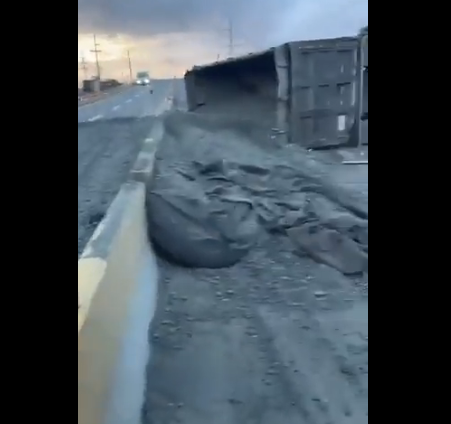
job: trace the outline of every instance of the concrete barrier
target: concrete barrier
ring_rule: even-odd
[[[153,173],[155,156],[158,144],[161,140],[164,134],[163,125],[161,119],[156,119],[151,132],[144,142],[143,146],[131,171],[130,176],[131,180],[146,184],[151,180]]]
[[[145,390],[146,369],[149,357],[148,331],[155,312],[158,286],[158,274],[155,255],[147,237],[147,224],[145,214],[145,199],[146,185],[152,179],[156,149],[164,133],[161,119],[156,118],[152,131],[144,142],[142,149],[130,174],[129,180],[122,188],[99,225],[78,262],[78,424],[136,424],[140,422]],[[158,113],[164,113],[164,109],[171,109],[172,97],[168,95]]]
[[[154,314],[157,294],[157,269],[155,256],[147,240],[146,220],[144,208],[145,200],[145,184],[140,182],[128,182],[121,190],[87,247],[78,263],[78,282],[79,298],[78,321],[78,424],[116,424],[139,423],[145,390],[145,370],[148,362],[149,346],[147,337],[149,326]]]
[[[157,116],[151,132],[144,142],[128,180],[123,186],[90,240],[78,262],[78,424],[138,424],[141,420],[142,409],[144,402],[146,370],[150,354],[148,337],[149,327],[155,313],[158,285],[158,273],[155,255],[147,237],[147,225],[145,213],[145,203],[146,185],[152,180],[156,149],[164,134],[162,119]],[[175,81],[164,101],[155,114],[160,115],[173,107]]]

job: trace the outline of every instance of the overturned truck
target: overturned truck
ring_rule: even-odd
[[[206,110],[210,113],[225,112],[229,115],[242,115],[244,109],[247,116],[270,120],[273,125],[286,134],[287,142],[299,144],[307,148],[354,147],[368,143],[367,124],[363,128],[362,117],[367,116],[368,92],[367,74],[368,64],[368,34],[362,36],[308,41],[290,42],[268,50],[203,66],[197,66],[185,73],[185,84],[189,111]]]

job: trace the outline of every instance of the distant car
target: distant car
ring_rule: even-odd
[[[135,85],[145,86],[149,86],[151,84],[151,80],[148,72],[139,72],[135,80]]]

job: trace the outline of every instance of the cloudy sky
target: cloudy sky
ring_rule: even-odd
[[[84,57],[88,63],[88,76],[95,72],[93,65],[93,34],[97,33],[103,77],[126,78],[128,74],[126,51],[130,51],[134,71],[149,70],[156,77],[167,77],[182,75],[186,69],[198,64],[211,62],[228,56],[229,32],[229,22],[233,23],[234,54],[239,55],[293,40],[323,38],[356,34],[360,28],[368,23],[368,0],[78,0],[78,57]],[[79,69],[79,79],[84,75]]]

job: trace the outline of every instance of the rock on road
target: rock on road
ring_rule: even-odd
[[[168,106],[167,97],[172,94],[173,80],[154,81],[152,95],[149,87],[132,87],[95,103],[79,107],[78,112],[78,254],[80,255],[84,247],[123,183],[127,177],[128,173],[136,158],[142,143],[148,136],[152,128],[154,117],[164,111]]]

